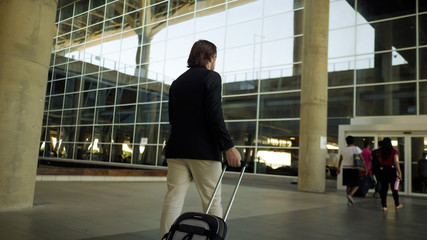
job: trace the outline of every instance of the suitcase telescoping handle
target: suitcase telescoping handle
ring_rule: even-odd
[[[232,205],[234,201],[237,191],[242,179],[243,175],[248,164],[247,161],[243,161],[242,159],[241,164],[241,170],[239,178],[234,190],[234,191],[227,207],[223,220],[226,221]],[[213,203],[213,201],[221,183],[227,168],[227,164],[226,166],[225,164],[222,172],[219,178],[216,186],[213,193],[207,209],[206,212],[207,215]]]

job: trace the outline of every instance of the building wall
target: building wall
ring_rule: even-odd
[[[57,34],[54,38],[41,141],[40,157],[113,164],[128,164],[134,166],[164,166],[162,151],[170,130],[167,111],[169,86],[186,68],[187,56],[194,41],[205,38],[218,46],[216,70],[221,74],[223,82],[223,109],[228,129],[237,147],[244,157],[251,162],[249,172],[294,175],[298,165],[301,51],[303,0],[242,0],[236,1],[216,0],[168,1],[122,0],[81,0],[59,5],[55,27]],[[386,116],[418,116],[427,114],[427,72],[422,67],[427,57],[427,4],[417,0],[399,1],[330,0],[329,53],[328,141],[332,153],[338,144],[338,125],[350,123],[350,118]]]

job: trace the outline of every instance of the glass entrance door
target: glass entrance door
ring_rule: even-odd
[[[412,167],[411,173],[411,177],[412,193],[416,194],[420,194],[427,195],[427,136],[421,136],[417,137],[412,135],[411,140],[411,169]]]
[[[399,163],[402,174],[403,181],[401,185],[400,183],[399,191],[406,193],[407,193],[407,188],[410,186],[406,183],[409,183],[409,177],[406,171],[405,171],[407,166],[405,166],[405,162],[407,158],[406,153],[406,147],[410,144],[405,144],[405,140],[407,139],[403,136],[391,136],[381,135],[377,137],[380,142],[383,138],[388,137],[391,139],[392,145],[394,149],[398,151]]]

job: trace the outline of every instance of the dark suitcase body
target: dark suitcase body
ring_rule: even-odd
[[[375,186],[373,182],[373,177],[369,175],[360,175],[359,189],[355,192],[354,196],[359,197],[365,197],[369,190],[370,189],[374,188]]]
[[[213,202],[215,196],[225,173],[227,167],[225,166],[219,179],[209,204],[206,213],[189,212],[181,214],[175,221],[168,233],[161,239],[166,240],[223,240],[226,238],[227,230],[226,220],[230,210],[239,186],[245,170],[247,166],[247,162],[242,162],[242,168],[239,179],[236,185],[232,196],[227,207],[224,219],[213,215],[209,215],[208,213]]]

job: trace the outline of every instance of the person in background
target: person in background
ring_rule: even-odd
[[[364,142],[364,147],[363,147],[361,155],[363,156],[363,160],[365,161],[366,169],[367,167],[368,171],[371,169],[371,156],[370,143],[367,141]]]
[[[191,181],[195,182],[196,187],[202,200],[203,210],[205,212],[222,171],[222,152],[224,152],[229,166],[234,167],[240,167],[241,156],[235,147],[226,128],[222,112],[221,93],[222,84],[220,75],[214,71],[217,51],[214,44],[205,40],[200,40],[194,43],[187,62],[189,69],[180,76],[172,83],[169,93],[169,120],[171,127],[171,132],[165,148],[165,155],[168,164],[167,185],[167,191],[164,201],[160,224],[160,237],[167,233],[175,220],[181,213],[187,190]],[[222,217],[221,192],[220,187],[208,214]]]
[[[362,151],[360,148],[354,145],[354,139],[351,135],[346,137],[347,147],[341,150],[338,167],[337,174],[340,174],[341,170],[341,165],[343,169],[343,185],[346,186],[346,194],[349,206],[353,205],[354,203],[353,197],[354,193],[358,190],[360,181],[359,173],[360,169],[354,168],[354,154],[358,155],[361,160],[364,157],[361,155]],[[367,174],[366,166],[364,161],[362,161],[364,169]]]
[[[400,209],[404,205],[399,202],[398,190],[396,190],[393,187],[397,177],[401,182],[402,178],[402,174],[399,163],[398,151],[393,148],[391,141],[389,137],[383,139],[381,147],[377,154],[380,161],[379,175],[381,186],[380,194],[382,207],[382,211],[387,211],[387,194],[389,186],[391,184],[392,193],[396,209]]]
[[[375,178],[376,182],[374,195],[372,195],[376,198],[380,198],[381,185],[379,176],[380,170],[380,162],[378,156],[378,151],[381,149],[382,141],[379,141],[378,144],[378,148],[372,151],[370,160],[371,164],[371,170]]]

